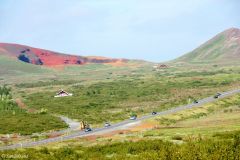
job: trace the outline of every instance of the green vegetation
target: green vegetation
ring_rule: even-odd
[[[177,73],[179,72],[174,73],[170,76],[164,76],[160,73],[155,73],[155,75],[142,77],[143,76],[133,75],[128,77],[123,80],[119,80],[106,82],[100,82],[93,84],[69,86],[68,92],[73,93],[73,97],[53,98],[57,90],[51,91],[44,91],[22,96],[26,97],[26,104],[30,107],[39,110],[42,108],[46,108],[51,113],[64,115],[71,118],[88,121],[91,124],[98,124],[107,121],[117,121],[127,119],[132,113],[136,113],[137,115],[148,114],[153,111],[159,111],[180,105],[190,103],[195,99],[199,99],[208,96],[212,95],[222,90],[226,90],[240,81],[240,75],[232,71],[232,72],[226,70],[218,73],[214,72],[195,72],[193,77],[190,77],[189,72]]]
[[[45,132],[46,131],[60,129],[68,127],[59,119],[59,118],[51,116],[47,114],[39,114],[27,113],[24,111],[15,109],[10,112],[11,111],[0,111],[0,132],[1,134],[5,134],[18,133],[22,135],[29,135],[33,133]]]
[[[207,96],[212,96],[219,92],[239,88],[240,82],[240,69],[236,54],[239,48],[236,42],[228,32],[223,32],[190,53],[179,58],[172,63],[168,63],[166,68],[154,70],[152,63],[136,61],[131,61],[125,65],[115,66],[100,64],[91,64],[79,66],[70,65],[63,67],[59,66],[54,69],[50,69],[43,66],[38,66],[20,62],[8,57],[0,56],[0,84],[11,84],[12,90],[6,86],[0,86],[0,134],[20,133],[22,135],[29,135],[33,133],[60,129],[68,127],[59,118],[51,115],[63,115],[72,118],[85,121],[95,127],[107,121],[111,123],[122,120],[134,115],[140,117],[145,114],[149,114],[153,111],[160,111],[189,103]],[[137,126],[133,126],[125,130],[120,130],[115,133],[84,137],[68,141],[50,144],[46,148],[0,151],[0,159],[24,159],[25,155],[29,159],[109,159],[200,159],[225,159],[234,160],[240,159],[240,95],[235,95],[206,105],[147,120]],[[0,145],[18,143],[29,140],[46,138],[45,134],[41,135],[21,136],[18,140],[14,134],[9,136],[1,134]],[[54,98],[55,93],[62,88],[74,95],[70,97]],[[14,98],[21,98],[27,106],[18,106]]]
[[[33,83],[20,83],[15,85],[16,87],[21,88],[27,88],[42,87],[46,86],[61,85],[69,85],[74,84],[78,82],[79,84],[79,81],[73,80],[53,80],[51,81],[41,81]]]
[[[11,90],[9,87],[5,86],[0,86],[0,134],[5,134],[18,133],[24,135],[28,135],[34,133],[52,130],[55,129],[67,128],[66,124],[62,122],[59,118],[51,116],[52,115],[45,113],[47,112],[34,113],[30,113],[18,107],[14,100],[13,100],[10,92]]]
[[[212,49],[213,48],[217,48],[222,47],[222,43],[224,42],[224,38],[226,38],[222,35],[217,37],[214,40],[208,43],[206,43],[198,48],[194,50],[193,51],[186,54],[181,57],[178,58],[174,61],[180,61],[191,62],[198,61],[209,60],[213,59],[215,57],[216,59],[216,54],[211,55],[208,51]],[[210,59],[206,58],[209,56],[210,56]],[[214,49],[213,51],[215,52]]]
[[[106,145],[99,145],[91,147],[83,147],[79,146],[75,147],[66,147],[58,149],[49,149],[45,148],[39,149],[28,149],[13,151],[8,151],[0,152],[0,155],[4,156],[7,155],[19,155],[26,156],[30,159],[50,159],[55,160],[60,159],[64,160],[73,159],[110,159],[120,159],[118,160],[127,159],[161,159],[165,160],[180,159],[192,160],[199,159],[203,160],[214,159],[222,159],[235,160],[240,159],[240,136],[237,134],[235,134],[233,139],[227,139],[223,141],[217,140],[212,140],[208,139],[204,140],[199,137],[194,140],[189,140],[182,144],[175,144],[170,142],[166,142],[159,140],[150,140],[134,142],[115,143]]]
[[[11,90],[6,86],[0,88],[0,97],[3,97],[0,103],[0,134],[20,133],[22,135],[29,135],[33,133],[59,129],[67,127],[59,118],[51,116],[57,114],[64,115],[70,118],[87,121],[93,127],[100,125],[105,121],[114,122],[129,118],[129,116],[136,114],[138,117],[144,114],[149,114],[153,111],[159,111],[185,104],[190,103],[201,98],[214,95],[218,92],[229,90],[239,86],[240,74],[239,68],[221,68],[212,65],[211,69],[187,68],[169,68],[154,72],[149,72],[152,68],[148,66],[148,68],[113,67],[105,65],[88,65],[84,66],[69,66],[60,72],[52,72],[51,78],[38,76],[32,81],[25,77],[25,81],[21,80],[13,84],[14,98],[21,97],[29,110],[34,110],[31,113],[18,107],[10,94]],[[112,137],[102,137],[96,138],[96,143],[72,140],[74,145],[57,149],[48,148],[36,149],[29,149],[1,152],[4,154],[26,154],[31,159],[138,159],[155,159],[159,157],[163,159],[209,159],[222,159],[233,159],[238,156],[235,150],[240,148],[234,148],[239,140],[235,136],[239,134],[240,126],[239,110],[233,107],[238,106],[240,97],[237,96],[233,98],[221,100],[213,104],[196,109],[160,117],[152,121],[156,123],[155,127],[151,129],[127,133],[122,132]],[[68,92],[73,93],[73,97],[53,98],[57,91],[63,87]],[[6,92],[6,87],[9,93],[1,95],[1,90]],[[17,143],[19,142],[9,141],[4,144]],[[60,144],[65,146],[69,142],[65,142]],[[79,147],[79,143],[85,145]],[[124,138],[126,142],[121,143]]]
[[[239,134],[240,128],[240,95],[232,96],[203,106],[199,108],[195,108],[183,111],[177,113],[158,117],[147,121],[147,123],[155,124],[153,129],[147,130],[143,132],[143,135],[137,133],[132,135],[132,137],[146,137],[152,139],[159,139],[171,141],[176,139],[180,143],[188,139],[189,136],[195,136],[200,135],[203,137],[212,139],[213,138],[220,138],[223,140],[226,138],[233,138],[233,135]]]
[[[219,34],[209,41],[205,43],[191,52],[180,57],[175,60],[175,62],[188,62],[198,64],[196,63],[205,64],[211,62],[211,63],[215,62],[225,64],[236,64],[238,57],[232,53],[236,52],[239,48],[236,42],[232,41],[229,37],[226,32],[224,32]]]
[[[99,141],[97,145],[86,147],[75,145],[70,145],[66,147],[61,147],[57,149],[46,148],[36,149],[29,149],[18,151],[7,151],[3,154],[25,154],[29,153],[29,159],[33,159],[39,157],[43,159],[47,159],[51,156],[52,159],[56,159],[60,157],[63,159],[71,158],[72,159],[184,159],[188,160],[197,159],[205,160],[212,159],[230,159],[234,160],[240,158],[239,148],[240,150],[240,129],[239,124],[240,120],[239,113],[240,95],[236,95],[207,105],[198,109],[193,109],[189,111],[180,112],[175,115],[169,115],[168,119],[180,116],[184,116],[183,118],[175,121],[174,125],[163,128],[155,129],[150,131],[144,132],[143,136],[140,141],[135,142],[134,137],[131,132],[131,137],[123,134],[118,135],[125,139],[125,142],[117,142],[113,141],[114,137],[108,138],[108,141],[102,146],[103,141]],[[232,113],[224,113],[223,109],[232,109]],[[168,137],[169,135],[170,139],[165,139],[159,140],[159,137]],[[194,115],[202,115],[200,116],[192,116]],[[133,133],[137,135],[141,133]],[[210,107],[213,110],[209,110]]]
[[[221,55],[222,54],[226,52],[223,50],[223,46],[222,44],[224,43],[225,37],[222,35],[221,35],[217,37],[216,38],[212,43],[208,43],[202,47],[197,49],[196,50],[192,52],[190,57],[193,58],[192,61],[201,61],[203,59],[207,59],[208,61],[211,60],[217,60],[215,59]],[[211,53],[209,53],[209,50],[211,50]],[[222,51],[224,52],[219,52]]]
[[[41,67],[18,61],[15,60],[15,59],[0,55],[0,72],[1,78],[3,75],[5,79],[6,76],[16,76],[25,75],[25,76],[37,74],[50,73],[51,71],[51,70],[44,67]]]
[[[7,111],[12,109],[17,105],[13,102],[12,97],[10,93],[11,89],[12,88],[10,88],[5,85],[4,86],[0,86],[0,111],[3,110],[7,110]]]

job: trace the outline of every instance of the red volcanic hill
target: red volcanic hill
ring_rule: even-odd
[[[123,63],[129,61],[125,59],[117,59],[101,57],[89,57],[72,55],[64,54],[56,52],[43,49],[35,48],[23,45],[15,44],[4,43],[0,43],[0,55],[5,55],[10,56],[24,62],[33,64],[38,65],[52,66],[63,65],[81,65],[89,63],[107,63],[111,64],[118,63]]]

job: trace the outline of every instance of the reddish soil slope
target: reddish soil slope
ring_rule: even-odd
[[[53,66],[62,65],[80,65],[88,63],[107,63],[112,64],[117,63],[115,64],[124,63],[128,61],[129,60],[123,59],[116,59],[101,57],[89,57],[70,55],[64,54],[52,51],[41,49],[31,47],[23,45],[15,44],[4,43],[0,43],[0,55],[5,55],[10,56],[16,58],[21,61],[37,65]]]

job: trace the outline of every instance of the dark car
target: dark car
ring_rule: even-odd
[[[219,96],[222,96],[220,95],[222,94],[218,93],[213,97],[215,98],[219,98]]]
[[[200,103],[196,100],[194,100],[194,102],[195,104]]]
[[[86,127],[85,132],[89,132],[93,130],[91,128],[87,128]]]
[[[152,115],[156,115],[158,113],[154,111],[153,113],[152,111]]]

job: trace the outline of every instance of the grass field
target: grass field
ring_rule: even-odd
[[[216,102],[207,104],[199,108],[195,108],[179,112],[178,113],[161,116],[147,120],[137,125],[125,130],[126,129],[119,130],[118,132],[114,132],[106,134],[101,134],[94,136],[90,136],[86,138],[82,138],[75,140],[69,140],[64,143],[60,143],[52,144],[47,147],[51,148],[59,148],[69,146],[69,147],[82,146],[88,147],[97,145],[110,144],[116,142],[124,142],[126,141],[133,142],[141,140],[161,140],[178,144],[182,144],[187,142],[191,140],[195,141],[197,139],[208,140],[225,141],[232,140],[234,136],[240,133],[240,106],[240,94],[233,96],[229,97]]]
[[[44,122],[48,120],[47,116],[54,114],[60,114],[75,119],[84,120],[93,125],[101,125],[106,121],[114,122],[129,118],[131,114],[143,115],[153,111],[158,111],[184,104],[190,103],[195,99],[199,99],[204,97],[213,95],[217,92],[227,90],[239,86],[239,68],[230,68],[232,67],[220,68],[214,67],[207,71],[203,69],[198,69],[193,67],[189,70],[181,68],[172,67],[158,71],[152,71],[150,65],[147,67],[143,65],[138,66],[135,62],[130,62],[129,66],[117,67],[113,67],[106,65],[88,65],[77,68],[73,66],[69,66],[63,71],[59,72],[55,78],[50,78],[44,77],[47,79],[29,81],[17,83],[13,86],[13,98],[22,98],[29,108],[35,109],[39,111],[42,109],[47,109],[47,115],[42,116],[43,124],[38,130],[33,126],[32,132],[38,131],[42,131],[55,128],[62,128],[58,125],[46,124]],[[73,92],[74,96],[61,98],[53,98],[54,94],[61,88],[65,89],[69,92]],[[59,79],[56,78],[65,72],[68,73]],[[72,80],[73,75],[77,75]],[[37,115],[30,115],[33,117]],[[19,129],[16,127],[16,131]],[[23,130],[22,134],[25,134]],[[86,76],[88,74],[91,76]]]
[[[54,70],[53,74],[39,73],[35,77],[30,75],[31,78],[22,78],[12,81],[8,79],[13,89],[13,98],[20,98],[26,105],[30,109],[37,110],[33,114],[26,110],[20,109],[13,103],[12,107],[3,107],[0,111],[0,134],[19,133],[23,135],[61,129],[68,127],[59,118],[52,116],[56,114],[64,115],[70,118],[87,121],[92,127],[101,126],[105,121],[116,122],[124,119],[128,119],[131,114],[136,114],[139,116],[155,111],[159,111],[185,104],[192,103],[193,100],[215,95],[216,93],[237,88],[240,86],[240,69],[237,67],[230,67],[220,68],[213,65],[207,69],[194,66],[191,68],[184,68],[175,66],[157,71],[153,71],[151,67],[138,66],[134,63],[130,66],[114,67],[106,65],[88,65],[77,68],[74,66],[70,66],[60,71]],[[239,155],[235,152],[227,152],[223,153],[218,151],[227,150],[234,151],[238,149],[238,140],[237,136],[240,130],[239,106],[240,102],[240,96],[238,95],[194,109],[180,112],[175,114],[164,116],[149,120],[138,126],[131,128],[126,132],[122,131],[109,136],[100,135],[91,140],[82,138],[55,144],[50,144],[47,148],[18,150],[1,152],[0,155],[13,154],[27,154],[31,160],[39,157],[43,159],[60,159],[66,159],[70,157],[74,159],[80,158],[85,159],[118,159],[155,158],[158,156],[174,159],[185,157],[201,157],[202,159],[212,157],[217,159],[222,156],[234,159]],[[62,88],[68,92],[73,93],[73,97],[54,98],[54,95]],[[194,152],[188,154],[187,150],[193,150]],[[41,114],[41,110],[47,111]],[[143,127],[150,124],[150,127]]]
[[[191,160],[200,159],[204,160],[213,159],[222,159],[235,160],[240,158],[239,150],[240,148],[240,140],[239,133],[233,133],[233,140],[218,141],[209,139],[207,140],[198,139],[194,140],[190,140],[185,143],[180,145],[175,143],[160,141],[162,140],[145,140],[134,142],[129,142],[115,143],[104,145],[99,145],[91,147],[83,147],[79,146],[73,147],[65,147],[57,149],[49,149],[45,148],[39,149],[28,149],[9,151],[0,152],[0,158],[6,159],[10,156],[18,155],[32,160],[39,159],[50,159],[55,160],[60,159],[64,160],[73,159],[113,159],[117,160],[128,159],[158,159],[160,158],[165,160],[174,159],[182,159]]]
[[[103,82],[98,82],[91,84],[78,83],[73,81],[79,85],[70,84],[66,85],[67,91],[73,93],[72,97],[56,98],[52,98],[58,90],[56,88],[49,88],[45,92],[43,88],[36,88],[27,94],[23,93],[22,95],[25,99],[25,103],[31,108],[39,110],[43,108],[47,109],[51,113],[64,115],[74,119],[83,120],[87,121],[91,124],[100,124],[106,121],[117,121],[127,119],[131,114],[135,113],[141,115],[154,111],[158,111],[184,104],[191,103],[194,99],[198,99],[216,94],[216,93],[233,88],[239,85],[240,76],[237,71],[222,70],[220,71],[198,72],[194,71],[188,72],[176,72],[170,75],[164,74],[157,72],[153,72],[153,74],[144,76],[140,75],[132,75],[120,80],[111,80]]]
[[[11,58],[0,55],[0,75],[3,76],[12,76],[10,75],[17,76],[24,74],[25,76],[31,74],[35,74],[47,73],[51,71],[51,70],[44,67],[40,67],[35,65],[33,65],[19,61],[17,61],[13,58]]]
[[[4,95],[3,95],[1,91],[0,104],[0,134],[11,134],[15,133],[23,135],[29,135],[33,133],[43,132],[51,130],[66,128],[68,126],[58,118],[53,116],[52,115],[41,112],[31,113],[26,111],[26,110],[19,108],[12,98],[10,94]]]
[[[151,138],[159,138],[165,140],[177,140],[176,137],[181,141],[185,139],[185,140],[192,136],[200,135],[208,138],[212,137],[217,137],[216,135],[220,134],[222,135],[230,133],[228,132],[240,131],[240,95],[236,95],[216,102],[205,105],[202,107],[179,112],[171,115],[162,116],[150,122],[155,122],[156,125],[154,129],[146,131],[143,136]]]
[[[35,114],[27,113],[24,111],[20,112],[14,111],[10,112],[1,112],[0,115],[0,125],[1,131],[0,129],[0,134],[7,134],[18,133],[22,135],[28,135],[34,133],[46,132],[47,131],[60,129],[67,128],[67,125],[58,118],[52,116],[48,114]]]

